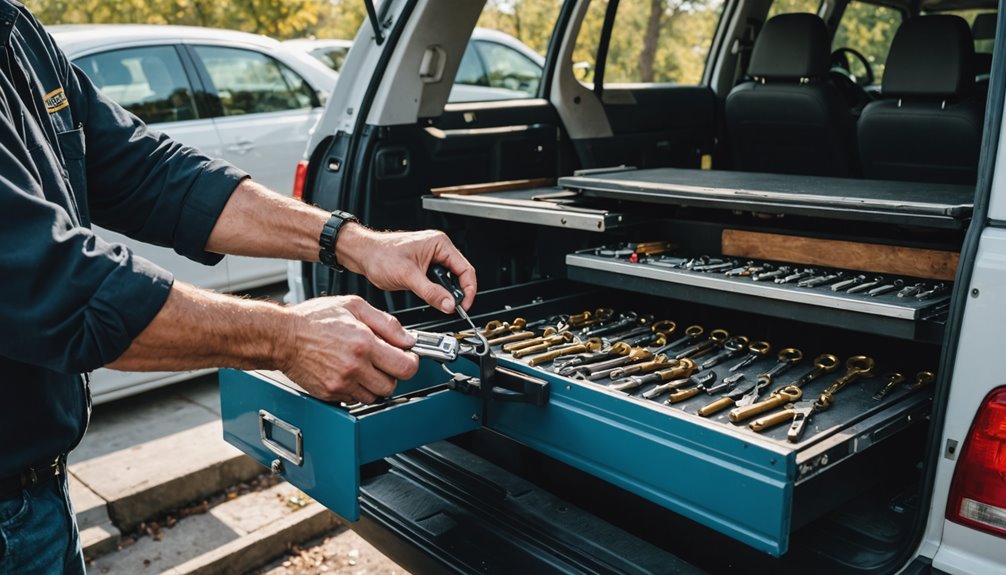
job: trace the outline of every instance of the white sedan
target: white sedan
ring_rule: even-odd
[[[484,28],[475,28],[462,58],[448,102],[456,103],[504,100],[535,97],[545,63],[545,58],[515,37],[500,31]],[[333,70],[339,71],[352,45],[352,41],[341,39],[312,39],[286,40],[284,45],[309,54]]]
[[[225,30],[175,26],[113,25],[70,25],[47,27],[71,61],[83,70],[100,90],[147,123],[183,143],[198,148],[210,156],[223,158],[250,173],[256,180],[276,191],[291,193],[296,167],[327,98],[339,75],[299,51],[284,47],[280,42],[261,36]],[[107,240],[122,242],[138,254],[173,272],[178,279],[218,291],[241,290],[283,281],[287,274],[284,261],[227,256],[218,266],[207,267],[181,257],[168,249],[142,244],[101,228],[96,232]],[[123,373],[102,369],[92,375],[94,402],[106,401],[190,377],[195,373]]]

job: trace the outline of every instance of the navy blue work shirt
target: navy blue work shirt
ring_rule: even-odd
[[[38,21],[18,1],[0,0],[0,219],[0,432],[0,479],[72,449],[83,434],[89,414],[89,392],[81,375],[117,359],[162,308],[174,278],[120,244],[107,243],[89,229],[92,222],[145,242],[170,247],[196,261],[213,265],[221,256],[204,251],[208,237],[232,191],[245,174],[229,164],[205,156],[154,131],[99,92],[82,71],[70,64]]]

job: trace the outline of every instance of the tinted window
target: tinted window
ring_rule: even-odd
[[[169,46],[158,46],[117,50],[79,58],[74,61],[103,93],[148,124],[196,119],[197,113],[192,90],[176,50]]]
[[[311,50],[310,54],[317,59],[335,71],[340,71],[343,64],[348,53],[349,47],[327,47],[323,48],[318,48]]]
[[[260,53],[241,49],[201,46],[194,48],[206,68],[221,104],[223,115],[227,116],[284,111],[308,108],[318,105],[317,96],[306,82],[292,70],[268,56]]]
[[[604,84],[635,83],[670,83],[696,85],[701,83],[707,59],[724,6],[724,0],[702,0],[668,3],[649,0],[621,0],[617,7],[606,59],[604,77]],[[593,83],[601,31],[609,2],[604,0],[595,0],[590,4],[578,37],[573,66],[576,77],[589,84]]]
[[[862,54],[870,64],[874,74],[874,82],[879,85],[882,79],[887,56],[895,34],[902,22],[903,14],[898,10],[885,6],[852,0],[846,7],[834,38],[832,48],[851,48]],[[849,58],[850,72],[858,78],[866,74],[861,62],[856,58]]]
[[[471,43],[469,43],[466,48],[455,79],[455,84],[459,84],[483,86],[489,86],[489,81],[487,75],[479,56]]]
[[[488,70],[488,82],[491,87],[505,89],[523,93],[527,97],[536,97],[543,69],[536,63],[513,48],[496,42],[486,41],[473,42]]]

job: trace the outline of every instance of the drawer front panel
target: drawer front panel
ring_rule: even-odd
[[[795,473],[795,453],[781,451],[711,430],[702,422],[687,421],[614,394],[556,377],[552,382],[550,403],[543,409],[524,404],[492,403],[488,412],[488,426],[524,444],[773,555],[784,554],[788,545]],[[546,378],[542,371],[534,371],[521,364],[507,363],[509,367]]]
[[[445,389],[430,394],[411,397],[405,402],[356,416],[344,408],[312,398],[277,373],[249,372],[221,370],[220,385],[224,439],[267,467],[271,467],[285,479],[347,520],[359,520],[359,503],[360,465],[409,449],[473,430],[481,424],[482,399]],[[423,361],[416,377],[402,384],[401,389],[414,390],[419,382],[436,385],[447,379],[436,363]]]

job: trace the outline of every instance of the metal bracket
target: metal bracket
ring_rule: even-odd
[[[490,398],[497,401],[528,403],[541,407],[547,404],[549,400],[549,382],[545,380],[503,367],[497,367],[491,380],[492,385],[486,386]]]

